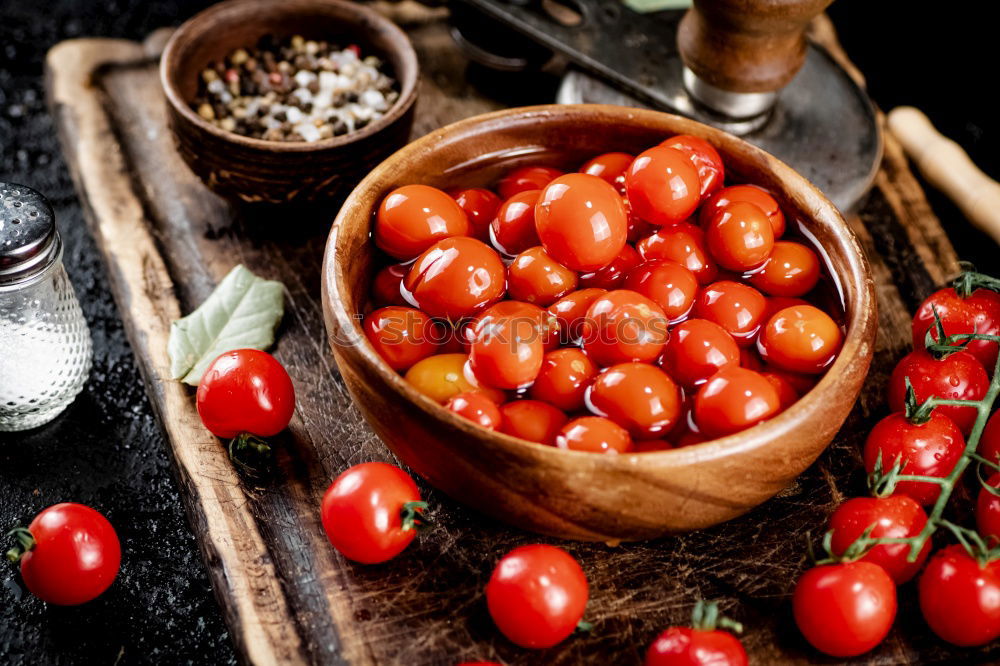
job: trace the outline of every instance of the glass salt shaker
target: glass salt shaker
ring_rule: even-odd
[[[42,425],[52,420],[68,406],[82,389],[90,369],[92,357],[91,339],[78,302],[62,262],[62,240],[55,226],[52,208],[43,196],[28,187],[0,182],[0,431],[24,430]]]

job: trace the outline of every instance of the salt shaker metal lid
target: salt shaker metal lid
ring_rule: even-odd
[[[61,242],[56,230],[53,211],[49,203],[40,193],[26,186],[0,182],[0,287],[27,281],[42,272],[59,257]]]

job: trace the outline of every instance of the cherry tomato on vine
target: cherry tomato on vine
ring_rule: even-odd
[[[501,415],[497,404],[481,392],[475,391],[455,395],[446,403],[446,408],[482,427],[493,430],[497,429],[501,422]]]
[[[626,244],[615,258],[609,263],[597,271],[580,275],[579,283],[581,288],[601,288],[610,290],[620,288],[623,284],[628,272],[642,263],[642,259],[634,248],[630,245]]]
[[[224,353],[212,362],[203,374],[196,395],[197,410],[205,427],[218,437],[227,439],[234,438],[243,433],[263,437],[276,435],[288,426],[295,409],[295,392],[291,380],[283,366],[268,353],[252,349],[242,349]]]
[[[673,261],[661,260],[652,260],[635,267],[627,273],[623,287],[647,297],[660,306],[672,324],[685,319],[693,306],[698,290],[698,281],[694,274],[687,268]]]
[[[632,163],[625,175],[626,192],[633,212],[642,219],[659,226],[676,224],[685,220],[696,210],[701,198],[701,182],[697,170],[687,155],[674,148],[659,146],[640,153]]]
[[[577,173],[560,176],[545,187],[535,207],[535,227],[542,245],[556,261],[574,270],[583,272],[598,271],[616,258],[626,244],[627,230],[627,216],[620,196],[610,184],[595,176]]]
[[[718,629],[713,626],[699,626],[693,627],[671,627],[660,634],[647,650],[642,666],[748,666],[748,656],[739,639],[729,632]]]
[[[476,320],[471,336],[470,361],[469,366],[475,377],[481,382],[500,389],[516,389],[529,385],[540,372],[545,350],[536,317],[517,314],[512,316],[489,308]]]
[[[563,426],[555,439],[555,444],[558,448],[577,451],[610,454],[625,453],[631,451],[634,446],[627,430],[607,418],[595,416],[585,416],[571,420]]]
[[[503,404],[500,408],[502,419],[500,431],[509,435],[530,441],[548,445],[553,445],[560,430],[568,420],[567,415],[553,405],[537,400],[519,400]]]
[[[61,503],[49,507],[37,514],[27,529],[19,528],[12,532],[20,544],[8,553],[8,559],[20,563],[21,576],[28,590],[35,596],[48,603],[66,606],[83,604],[96,598],[109,588],[117,576],[120,568],[121,552],[120,542],[114,528],[102,514],[87,506],[75,503]]]
[[[681,418],[681,397],[677,386],[667,374],[655,366],[646,363],[628,362],[609,367],[600,373],[593,382],[587,392],[587,402],[592,412],[610,419],[627,430],[632,437],[637,439],[658,437],[670,432]]]
[[[860,497],[850,499],[839,505],[830,518],[829,528],[833,531],[831,546],[833,554],[838,557],[844,554],[845,550],[868,530],[870,538],[907,538],[916,536],[923,530],[927,522],[927,515],[918,503],[907,495],[894,495],[889,497]],[[907,561],[911,550],[908,544],[886,544],[874,546],[859,560],[879,565],[887,572],[896,584],[902,584],[913,578],[926,560],[930,552],[931,541],[927,540],[914,562]]]
[[[670,336],[659,364],[675,379],[687,388],[692,388],[704,382],[721,369],[740,366],[740,350],[732,336],[716,323],[701,318],[691,318],[671,329]]]
[[[979,533],[990,547],[1000,545],[1000,498],[985,487],[981,487],[979,491],[975,513],[977,528]],[[1000,488],[1000,472],[995,472],[989,477],[987,484],[995,489]]]
[[[960,545],[950,545],[934,554],[920,578],[918,586],[921,611],[928,625],[937,636],[953,644],[964,647],[983,645],[1000,637],[1000,561],[994,560],[982,566]]]
[[[379,309],[369,314],[365,319],[363,328],[366,336],[379,354],[394,370],[404,371],[417,362],[437,352],[446,335],[442,328],[421,311],[406,307],[392,306]]]
[[[528,393],[533,399],[545,401],[566,412],[578,411],[584,408],[584,399],[586,391],[598,371],[597,367],[582,350],[570,348],[553,350],[545,355],[541,369]]]
[[[546,307],[576,288],[578,281],[578,274],[552,259],[540,245],[519,253],[508,268],[508,294],[510,298]]]
[[[719,265],[731,271],[742,272],[763,266],[771,255],[774,245],[773,229],[765,213],[758,207],[753,204],[738,201],[721,208],[705,227],[705,237],[708,250]]]
[[[719,190],[706,200],[699,213],[699,222],[704,228],[719,211],[733,202],[744,202],[754,204],[766,214],[771,224],[774,238],[778,239],[783,235],[786,229],[785,218],[777,202],[771,195],[761,188],[754,185],[733,185]]]
[[[761,331],[757,341],[760,354],[765,362],[779,369],[797,373],[812,374],[822,373],[835,359],[843,344],[843,334],[838,326],[828,314],[811,305],[790,306],[775,313],[767,322]]]
[[[1000,464],[1000,419],[999,412],[995,412],[988,420],[981,436],[978,446],[978,453],[987,460],[996,464]]]
[[[699,228],[689,223],[680,223],[659,230],[638,242],[636,248],[645,261],[658,260],[666,260],[673,261],[685,267],[694,274],[699,284],[705,285],[714,281],[718,275],[718,267],[709,254],[704,239],[704,232]]]
[[[400,287],[409,269],[407,264],[392,264],[380,270],[373,279],[372,292],[372,300],[374,304],[383,306],[394,305],[407,305],[401,294]]]
[[[629,290],[617,290],[609,292],[593,301],[580,327],[584,350],[598,365],[607,366],[630,361],[653,362],[659,355],[667,339],[667,318],[659,306],[645,296]]]
[[[686,155],[696,169],[700,184],[700,197],[703,199],[720,188],[724,180],[724,166],[721,156],[711,144],[703,139],[690,135],[678,135],[668,139],[659,145],[675,149]]]
[[[542,189],[552,181],[561,176],[563,172],[554,168],[542,166],[530,166],[514,169],[498,182],[497,190],[501,198],[505,200],[523,192]]]
[[[473,391],[479,391],[498,404],[506,400],[506,393],[493,387],[478,385],[466,370],[468,356],[463,353],[435,354],[414,364],[403,377],[419,391],[439,403],[444,404],[456,395]]]
[[[466,214],[455,200],[446,193],[438,189],[424,185],[407,185],[394,190],[382,200],[376,216],[374,237],[376,245],[388,254],[398,259],[406,261],[416,257],[440,240],[455,236],[465,236],[470,232],[470,226]]]
[[[729,333],[739,345],[750,345],[765,322],[763,318],[766,302],[764,296],[754,288],[742,283],[728,280],[720,280],[703,288],[695,300],[691,315],[716,323]]]
[[[620,193],[624,193],[624,179],[625,173],[634,159],[633,155],[621,152],[612,152],[599,155],[589,160],[580,168],[580,172],[599,177],[615,187]]]
[[[535,206],[541,195],[541,190],[536,189],[519,193],[508,199],[500,206],[490,224],[489,234],[492,245],[505,254],[513,256],[540,244],[535,225]]]
[[[912,332],[914,349],[923,349],[925,345],[925,337],[929,328],[934,328],[934,309],[941,320],[946,335],[975,332],[981,334],[1000,335],[1000,295],[991,290],[982,288],[974,290],[970,295],[964,298],[958,294],[954,288],[944,288],[932,294],[918,308],[913,318]],[[967,350],[975,356],[987,370],[992,371],[997,360],[998,346],[996,342],[985,340],[973,340],[968,343]],[[934,334],[935,341],[938,335]]]
[[[816,286],[820,275],[820,262],[815,252],[805,244],[789,241],[776,241],[769,257],[763,267],[748,278],[751,284],[769,296],[790,297],[803,296]]]
[[[373,564],[387,561],[402,552],[415,538],[417,528],[422,522],[421,514],[426,507],[412,478],[400,468],[386,463],[370,462],[350,467],[335,479],[324,494],[321,507],[321,520],[330,543],[349,560],[365,564]]]
[[[736,366],[729,366],[721,369],[704,383],[695,395],[694,418],[700,431],[710,437],[722,437],[751,427],[777,414],[781,406],[777,393],[768,380],[756,372]]]
[[[557,319],[560,340],[564,343],[568,343],[580,337],[584,319],[592,303],[606,294],[607,290],[599,288],[589,288],[575,291],[565,296],[547,308],[547,312]]]
[[[489,237],[489,227],[501,204],[500,198],[489,190],[482,188],[471,188],[455,191],[452,195],[458,205],[465,213],[470,224],[470,235],[482,241],[487,241]]]
[[[918,403],[922,403],[932,396],[943,399],[979,400],[984,397],[989,385],[989,378],[981,363],[969,352],[961,351],[955,352],[942,359],[937,359],[924,349],[918,348],[901,358],[889,379],[888,394],[889,407],[895,411],[903,411],[905,404],[906,388],[905,381],[908,376],[913,387]],[[970,433],[978,412],[974,406],[938,406],[935,411],[949,417],[965,435]]]
[[[456,320],[476,313],[500,299],[506,291],[506,269],[498,254],[482,242],[469,237],[456,237],[443,240],[433,245],[414,262],[403,283],[404,297],[414,305],[433,317],[441,317]]]

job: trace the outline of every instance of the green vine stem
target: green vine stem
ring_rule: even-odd
[[[18,544],[10,549],[6,553],[6,559],[12,563],[17,563],[24,555],[35,547],[36,542],[32,534],[28,529],[21,527],[15,527],[7,533],[7,537],[13,537],[17,540]]]
[[[953,281],[952,285],[958,295],[964,298],[969,296],[977,288],[986,288],[991,290],[1000,292],[1000,279],[995,278],[975,271],[973,266],[967,262],[961,262],[960,265],[965,269],[963,273]]]
[[[711,631],[719,628],[726,629],[734,633],[739,634],[743,633],[743,624],[720,614],[717,602],[707,602],[703,600],[699,600],[695,605],[692,614],[692,627],[697,630],[706,631]]]

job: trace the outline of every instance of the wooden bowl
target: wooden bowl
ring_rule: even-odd
[[[363,175],[406,142],[412,125],[419,75],[417,57],[407,37],[396,25],[368,7],[344,0],[232,0],[212,6],[183,24],[170,38],[160,62],[160,76],[168,104],[168,118],[179,152],[186,163],[213,191],[230,199],[252,203],[309,202],[331,197],[354,186]],[[221,60],[235,49],[252,47],[266,34],[284,38],[297,34],[311,38],[358,44],[364,53],[374,53],[387,62],[400,88],[400,97],[387,113],[359,131],[311,143],[268,141],[227,132],[203,120],[189,105],[196,95],[201,71],[211,62]]]
[[[687,119],[658,112],[602,105],[554,105],[507,110],[474,117],[437,130],[400,150],[367,176],[348,198],[331,228],[325,255],[323,304],[329,339],[346,385],[371,426],[404,463],[451,497],[520,528],[558,537],[585,540],[638,540],[709,526],[738,516],[781,491],[825,450],[853,407],[870,364],[876,331],[876,305],[870,269],[858,242],[835,206],[801,176],[772,156],[731,135]],[[587,158],[606,151],[638,152],[680,132],[708,139],[721,153],[732,182],[752,182],[772,191],[790,220],[798,219],[821,246],[844,298],[847,326],[844,346],[838,358],[814,389],[779,416],[741,433],[701,444],[661,452],[611,455],[566,451],[481,429],[421,394],[384,363],[363,335],[361,323],[370,282],[373,246],[369,238],[374,212],[387,191],[408,183],[423,183],[439,187],[484,185],[494,181],[511,166],[535,163],[575,169]]]

